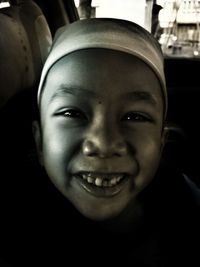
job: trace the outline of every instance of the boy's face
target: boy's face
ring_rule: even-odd
[[[88,49],[73,53],[63,58],[53,66],[47,77],[41,101],[41,132],[37,124],[35,136],[41,161],[45,168],[51,180],[55,185],[72,203],[84,216],[96,220],[104,220],[112,218],[120,214],[130,203],[135,201],[136,196],[150,183],[157,169],[162,151],[163,139],[163,100],[159,83],[154,73],[145,63],[134,57],[121,52],[102,49]]]

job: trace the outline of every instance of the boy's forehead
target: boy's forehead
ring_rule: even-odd
[[[54,64],[47,75],[43,91],[48,102],[67,95],[72,95],[78,97],[90,99],[99,99],[104,95],[108,96],[109,95],[122,97],[125,100],[144,100],[152,104],[156,104],[156,102],[153,95],[163,95],[157,91],[161,91],[159,82],[156,75],[146,63],[136,57],[120,51],[115,51],[107,49],[88,49],[74,52],[64,57]],[[140,78],[146,75],[146,79]]]
[[[128,54],[132,54],[146,62],[146,63],[155,73],[161,85],[161,89],[165,103],[165,115],[167,110],[167,96],[164,73],[162,52],[157,42],[146,30],[135,24],[127,21],[115,19],[92,19],[88,20],[84,20],[73,23],[69,26],[62,29],[57,35],[54,41],[53,47],[43,69],[38,92],[38,103],[40,102],[40,98],[46,76],[52,66],[60,59],[64,56],[81,49],[100,48],[112,49],[118,51],[122,51]]]

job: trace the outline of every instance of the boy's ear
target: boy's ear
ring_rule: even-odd
[[[167,141],[169,135],[170,129],[167,125],[164,125],[162,133],[161,148],[162,151]]]
[[[172,139],[170,135],[172,134],[170,133],[175,134],[176,134],[176,139],[178,136],[179,140],[178,138],[179,142],[181,140],[183,140],[181,141],[186,140],[185,132],[183,130],[180,126],[173,123],[169,123],[169,122],[165,124],[163,129],[162,138],[162,147],[164,147],[165,143],[169,140],[175,140],[173,139]]]
[[[42,138],[41,129],[38,121],[33,121],[32,126],[32,130],[36,145],[37,153],[38,158],[41,165],[43,166],[43,160],[42,143]]]

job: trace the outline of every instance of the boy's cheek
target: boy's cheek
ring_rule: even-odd
[[[44,139],[43,146],[43,156],[45,160],[45,165],[48,164],[54,164],[60,162],[65,162],[66,167],[68,163],[75,153],[77,144],[76,143],[76,136],[73,136],[73,134],[60,134],[55,131],[54,134],[48,134],[48,131],[43,137],[43,141]]]

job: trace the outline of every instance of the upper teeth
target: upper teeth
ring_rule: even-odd
[[[82,174],[81,177],[89,183],[93,184],[99,187],[110,187],[114,186],[121,181],[121,180],[124,176],[125,175],[121,174],[104,175],[93,175],[89,173],[87,174]]]

